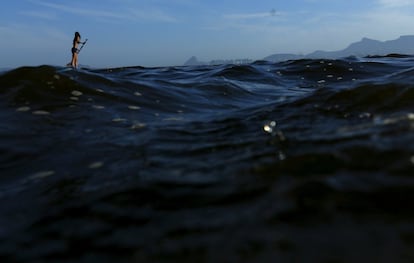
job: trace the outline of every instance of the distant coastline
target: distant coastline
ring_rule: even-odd
[[[196,56],[193,56],[183,64],[186,66],[192,66],[211,65],[230,64],[237,64],[241,65],[242,64],[248,64],[253,62],[253,60],[249,59],[234,59],[226,60],[220,59],[212,60],[209,62],[203,62],[198,60]]]
[[[360,41],[352,43],[344,49],[336,51],[324,51],[318,50],[305,55],[285,53],[278,53],[267,56],[262,60],[273,62],[277,62],[289,60],[304,59],[334,59],[352,56],[364,57],[371,56],[373,57],[378,56],[385,56],[391,54],[414,54],[414,35],[405,35],[393,40],[382,41],[371,39],[364,37]],[[248,59],[220,60],[213,60],[209,62],[203,62],[198,60],[196,56],[193,56],[183,64],[187,66],[202,65],[233,64],[247,64],[252,62],[254,60]]]

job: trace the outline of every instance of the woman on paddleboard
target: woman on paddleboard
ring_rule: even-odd
[[[73,45],[71,50],[72,54],[72,59],[69,66],[72,66],[73,68],[77,68],[78,64],[78,55],[79,51],[78,48],[78,44],[84,44],[87,42],[81,42],[81,37],[79,33],[80,32],[75,32],[75,35],[73,41]]]

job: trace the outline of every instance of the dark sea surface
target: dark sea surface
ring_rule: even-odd
[[[260,61],[246,65],[147,68],[139,67],[69,70],[53,66],[26,67],[0,72],[0,262],[414,262],[414,57],[394,55],[383,57],[358,58],[352,57],[339,60],[302,60],[273,63]]]

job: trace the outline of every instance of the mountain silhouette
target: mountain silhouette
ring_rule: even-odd
[[[364,37],[359,41],[351,44],[343,50],[335,51],[316,51],[306,55],[292,54],[284,53],[271,55],[264,58],[263,60],[274,62],[309,58],[310,59],[334,59],[352,56],[362,57],[371,56],[384,56],[392,54],[395,56],[397,54],[414,54],[414,35],[406,35],[394,40],[382,41],[371,39]],[[201,65],[230,63],[246,63],[250,61],[246,59],[242,60],[216,60],[209,62],[204,62],[200,61],[194,56],[183,64],[187,66]]]
[[[196,56],[192,56],[191,58],[187,60],[184,64],[184,66],[193,66],[204,65],[205,63],[198,60]]]
[[[275,54],[265,57],[264,60],[273,61],[273,62],[291,59],[309,58],[314,59],[334,59],[343,57],[354,56],[364,57],[365,56],[384,56],[392,53],[395,54],[414,54],[414,35],[409,35],[407,36],[402,36],[397,39],[393,40],[385,41],[380,41],[367,38],[364,38],[360,41],[351,44],[346,48],[342,50],[336,51],[316,51],[312,53],[306,55],[284,54]]]

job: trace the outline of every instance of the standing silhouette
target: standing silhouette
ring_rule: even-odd
[[[81,34],[80,36],[79,32],[75,32],[75,35],[73,41],[73,45],[71,50],[72,54],[72,59],[68,66],[72,66],[73,68],[77,68],[78,64],[78,55],[79,51],[78,48],[78,44],[83,44],[87,42],[81,42]]]

